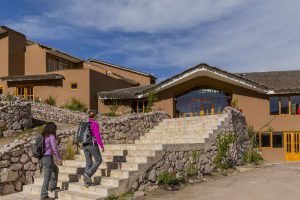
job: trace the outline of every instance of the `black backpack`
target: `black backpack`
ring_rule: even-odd
[[[33,157],[40,159],[43,157],[44,151],[44,137],[42,135],[38,135],[35,139],[34,145],[33,143],[31,150],[32,150]]]
[[[82,121],[80,124],[76,134],[75,139],[76,143],[89,144],[93,142],[94,138],[92,134],[91,127],[91,123],[88,121]]]

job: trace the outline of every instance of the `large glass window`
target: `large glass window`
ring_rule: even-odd
[[[225,107],[228,106],[228,101],[229,95],[225,94],[224,92],[213,89],[205,88],[194,88],[194,89],[187,91],[176,96],[175,100],[176,110],[176,115],[177,117],[184,116],[194,116],[214,114],[222,113]]]
[[[273,115],[278,115],[279,113],[279,99],[281,98],[277,97],[270,97],[270,114]]]
[[[300,96],[291,96],[291,114],[294,115],[300,115]]]
[[[47,70],[48,72],[53,71],[55,71],[67,69],[74,69],[76,68],[76,64],[61,58],[58,58],[49,56],[48,59]]]
[[[289,97],[281,97],[281,114],[289,114]]]
[[[283,133],[281,132],[273,132],[272,134],[273,148],[283,148]]]

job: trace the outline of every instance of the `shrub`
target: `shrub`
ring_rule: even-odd
[[[239,107],[238,106],[238,99],[237,98],[233,98],[231,102],[231,106],[235,108]]]
[[[32,101],[39,103],[41,103],[42,102],[40,98],[38,97],[34,97],[34,100]]]
[[[257,135],[254,130],[253,126],[249,125],[248,128],[249,143],[249,147],[247,151],[247,152],[244,153],[243,158],[244,163],[251,164],[249,163],[255,164],[259,164],[263,159],[261,155],[260,154],[257,149],[259,144],[258,144],[256,139]]]
[[[186,172],[187,176],[192,177],[198,175],[198,171],[196,166],[195,163],[196,163],[198,159],[198,155],[197,151],[193,151],[192,154],[192,159],[193,160],[189,161],[189,164]]]
[[[231,144],[235,142],[236,138],[236,136],[232,134],[228,134],[230,135],[222,135],[224,136],[219,135],[217,145],[218,150],[217,154],[214,159],[214,165],[218,168],[223,169],[227,169],[233,166],[226,160],[226,155],[228,152]]]
[[[168,185],[172,186],[177,185],[183,180],[179,178],[176,178],[176,176],[173,172],[172,174],[170,173],[164,172],[166,173],[159,174],[157,178],[158,184]]]
[[[85,112],[88,110],[87,106],[82,102],[79,100],[75,98],[72,98],[71,101],[70,101],[64,105],[64,108],[74,111],[78,111]]]
[[[157,94],[153,93],[155,92],[150,92],[147,99],[148,103],[146,109],[145,107],[145,112],[151,112],[153,111],[153,107],[155,103],[157,100]]]
[[[4,96],[2,96],[2,100],[7,101],[11,101],[15,100],[15,96],[9,93],[8,93]]]
[[[109,113],[102,113],[103,116],[114,117],[118,116],[116,115],[118,114],[111,112],[107,112]]]
[[[49,97],[44,100],[45,103],[49,105],[55,106],[56,104],[56,98],[50,95]]]
[[[251,150],[253,151],[248,151],[244,153],[243,158],[244,163],[251,164],[249,163],[257,165],[261,162],[264,160],[263,159],[260,153],[256,150]]]
[[[75,152],[74,147],[72,141],[70,141],[66,144],[65,148],[64,157],[63,155],[64,160],[74,160],[74,156],[76,155],[76,150]]]
[[[121,105],[121,101],[116,99],[115,98],[112,102],[112,104],[113,105],[109,106],[110,112],[111,110],[110,115],[116,116],[118,114],[116,113]]]

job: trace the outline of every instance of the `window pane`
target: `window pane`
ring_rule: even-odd
[[[133,113],[137,113],[137,101],[132,101],[131,104],[131,108]]]
[[[281,97],[281,114],[289,114],[289,97]]]
[[[73,90],[77,90],[78,88],[78,87],[77,83],[71,83],[71,89]]]
[[[143,103],[144,102],[140,101],[138,103],[138,112],[141,113],[143,112]]]
[[[300,96],[292,96],[291,99],[291,108],[292,106],[291,114],[294,115],[300,115]]]
[[[273,141],[273,148],[282,148],[283,146],[283,133],[281,132],[273,132],[273,139],[272,137]]]
[[[273,115],[278,115],[279,113],[279,97],[270,97],[270,114]]]
[[[261,147],[270,147],[271,143],[270,142],[270,133],[262,133],[261,136],[261,141],[262,139],[261,143]]]

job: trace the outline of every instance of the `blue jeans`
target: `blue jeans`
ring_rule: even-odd
[[[101,164],[102,163],[102,159],[98,145],[97,144],[95,145],[89,145],[83,146],[84,156],[85,154],[86,162],[85,173],[90,177],[92,177],[94,175]],[[92,157],[94,158],[95,162],[93,162]]]

